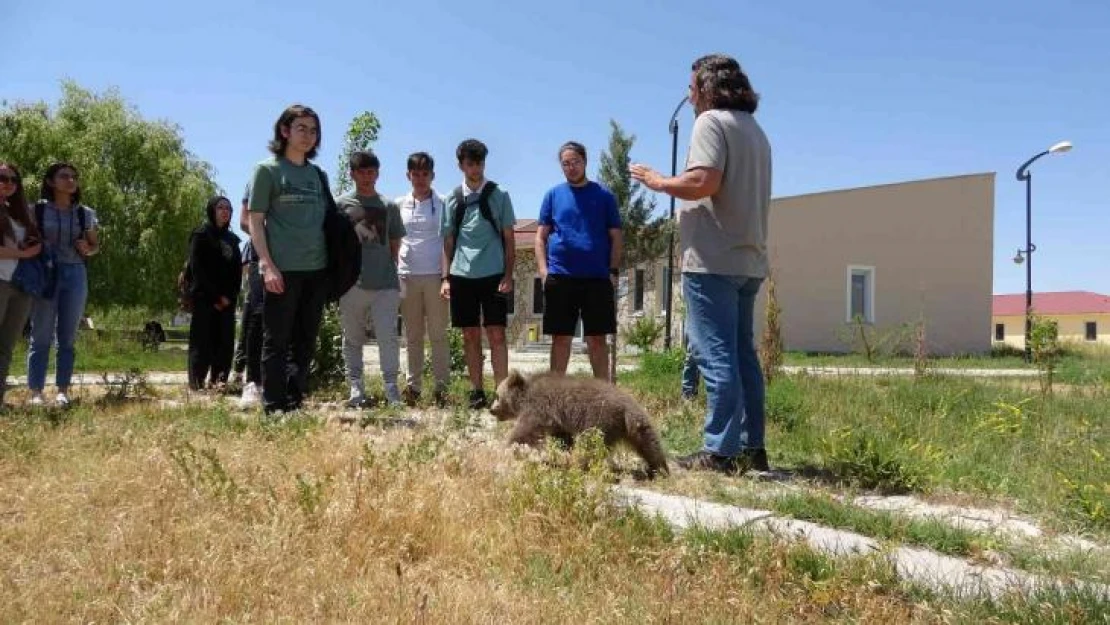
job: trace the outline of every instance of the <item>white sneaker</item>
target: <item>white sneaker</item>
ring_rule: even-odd
[[[56,397],[55,401],[58,406],[64,408],[70,406],[70,401],[66,394],[62,392],[59,392]]]
[[[30,400],[30,404],[33,406],[41,406],[45,405],[45,401],[43,396],[41,393],[33,394]]]
[[[237,405],[241,408],[249,408],[261,404],[261,396],[257,385],[253,382],[248,382],[244,387],[240,398]]]
[[[365,408],[368,402],[363,388],[353,384],[350,388],[349,398],[346,403],[346,407],[351,408]]]

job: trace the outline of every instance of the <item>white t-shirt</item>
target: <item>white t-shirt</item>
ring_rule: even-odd
[[[26,229],[20,224],[14,220],[8,217],[12,227],[14,235],[14,240],[10,237],[5,239],[3,243],[5,247],[16,247],[24,241]],[[10,281],[19,259],[11,258],[0,259],[0,280],[6,281]]]
[[[443,240],[440,234],[440,216],[445,207],[444,200],[433,191],[429,198],[419,202],[415,201],[412,192],[396,200],[406,232],[401,241],[398,260],[398,275],[441,275],[441,261],[443,250]]]

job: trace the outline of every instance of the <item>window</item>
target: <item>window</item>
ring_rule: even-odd
[[[533,288],[532,309],[534,315],[541,315],[544,311],[544,297],[542,280],[537,276],[533,281]]]
[[[1001,323],[995,324],[994,336],[994,340],[1000,342],[1005,340],[1005,324]]]
[[[856,266],[848,266],[847,291],[846,295],[847,303],[847,322],[852,323],[859,317],[864,323],[875,324],[874,305],[874,292],[875,272],[874,267]]]
[[[644,305],[644,280],[645,278],[643,269],[635,269],[634,286],[633,309],[635,312],[639,312],[643,311]]]
[[[1088,341],[1097,341],[1097,322],[1085,322],[1085,339]]]
[[[657,302],[656,307],[661,315],[665,313],[666,302],[671,288],[671,281],[668,279],[670,271],[666,264],[662,264],[659,270],[657,285]]]

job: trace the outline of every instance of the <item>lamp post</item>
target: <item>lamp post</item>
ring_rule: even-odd
[[[1020,166],[1016,173],[1017,180],[1026,182],[1026,248],[1018,249],[1013,261],[1020,265],[1024,261],[1026,268],[1026,302],[1024,339],[1025,343],[1025,362],[1032,362],[1031,340],[1033,305],[1033,297],[1031,280],[1032,274],[1032,253],[1037,250],[1031,239],[1031,173],[1027,170],[1036,160],[1046,155],[1065,153],[1071,150],[1073,146],[1069,141],[1063,141],[1053,145],[1048,149],[1033,156]]]
[[[673,276],[674,258],[673,260],[674,238],[675,197],[671,194],[670,198],[669,219],[670,230],[668,239],[666,299],[665,304],[665,322],[666,330],[664,340],[664,349],[670,350],[672,342],[671,326],[672,327]],[[671,177],[677,176],[677,156],[678,124],[677,117],[682,108],[688,101],[688,97],[683,97],[676,107],[670,119],[669,130],[672,136],[671,165]]]

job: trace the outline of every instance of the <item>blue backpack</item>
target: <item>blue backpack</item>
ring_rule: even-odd
[[[56,256],[52,247],[44,243],[39,254],[35,257],[20,259],[12,276],[11,283],[18,289],[33,296],[45,299],[51,299],[54,295],[56,288]]]

